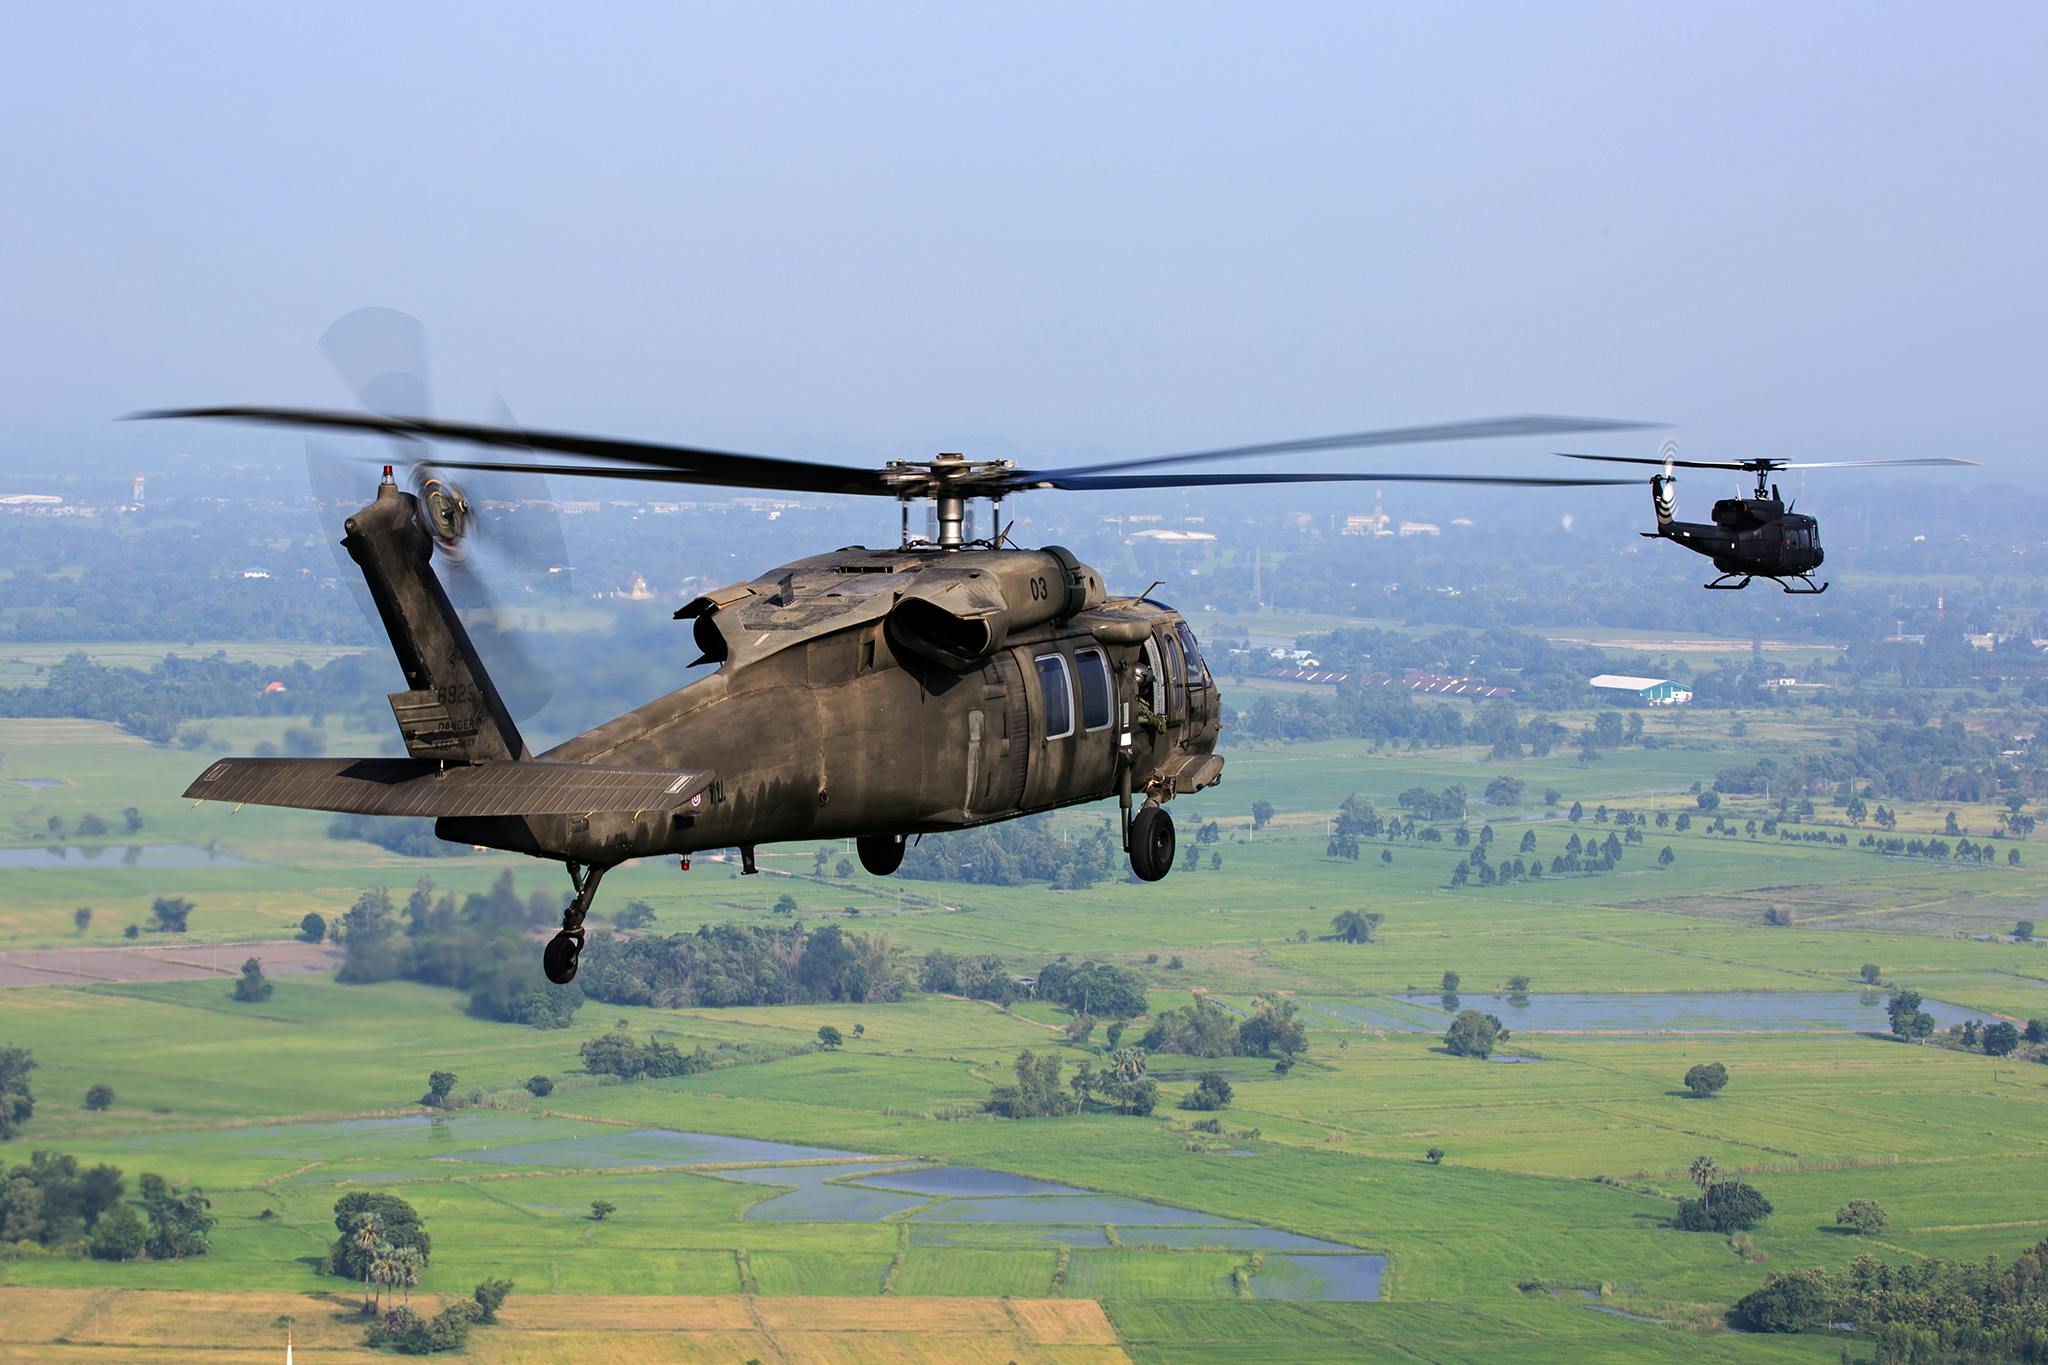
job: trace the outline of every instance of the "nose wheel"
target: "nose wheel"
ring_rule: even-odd
[[[601,879],[609,867],[602,865],[584,866],[572,862],[567,866],[576,894],[564,913],[562,929],[547,943],[543,956],[543,969],[548,980],[558,985],[567,985],[576,977],[586,937],[584,921]]]

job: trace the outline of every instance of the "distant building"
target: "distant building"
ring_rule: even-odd
[[[55,508],[62,505],[63,501],[62,497],[54,495],[24,493],[0,495],[0,507],[31,509]]]
[[[1588,685],[1597,690],[1627,694],[1646,705],[1679,705],[1689,703],[1693,698],[1693,692],[1670,680],[1621,675],[1601,674],[1590,679]]]
[[[271,577],[271,573],[267,568],[252,566],[241,571],[240,576],[245,579],[267,579]]]
[[[1398,533],[1399,537],[1424,536],[1440,536],[1440,527],[1433,523],[1409,521],[1399,522]]]

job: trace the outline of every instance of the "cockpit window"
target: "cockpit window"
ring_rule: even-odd
[[[1175,624],[1175,631],[1187,661],[1189,681],[1193,682],[1198,678],[1206,681],[1208,677],[1208,668],[1191,629],[1184,621]]]

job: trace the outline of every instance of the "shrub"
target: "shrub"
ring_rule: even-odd
[[[1193,1111],[1215,1111],[1228,1107],[1233,1097],[1233,1091],[1228,1081],[1219,1073],[1209,1072],[1200,1076],[1196,1089],[1180,1101],[1180,1108]]]
[[[142,1220],[133,1207],[126,1204],[118,1204],[100,1217],[94,1224],[87,1246],[88,1254],[95,1259],[109,1261],[128,1261],[140,1256],[145,1246],[146,1234]]]
[[[104,1084],[96,1084],[87,1090],[84,1101],[84,1106],[88,1111],[101,1112],[110,1108],[116,1097],[113,1088]]]
[[[308,912],[300,922],[298,937],[303,942],[317,944],[325,941],[328,926],[324,916],[317,912]]]
[[[545,1097],[552,1093],[555,1085],[550,1078],[544,1075],[533,1075],[524,1084],[529,1093],[536,1097]]]
[[[1855,1199],[1838,1208],[1835,1213],[1836,1225],[1847,1227],[1860,1234],[1873,1234],[1884,1231],[1888,1224],[1888,1217],[1876,1201],[1865,1199]]]

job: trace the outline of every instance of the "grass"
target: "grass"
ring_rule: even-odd
[[[1517,1036],[1542,1062],[1513,1068],[1451,1058],[1426,1034],[1373,1034],[1311,1011],[1311,1053],[1285,1077],[1258,1058],[1221,1061],[1237,1095],[1222,1121],[1249,1158],[1195,1152],[1176,1100],[1210,1064],[1158,1058],[1163,1108],[1149,1121],[1100,1115],[1022,1123],[937,1118],[975,1105],[1023,1047],[1101,1059],[1057,1043],[1060,1010],[914,997],[897,1004],[658,1010],[587,1004],[569,1029],[545,1032],[469,1019],[458,993],[400,983],[355,988],[301,975],[258,1006],[232,1003],[225,981],[0,991],[0,1041],[33,1047],[38,1107],[25,1142],[203,1184],[222,1219],[209,1257],[161,1265],[24,1258],[4,1265],[0,1341],[35,1358],[126,1358],[227,1290],[249,1303],[344,1288],[316,1271],[340,1188],[392,1188],[419,1205],[437,1239],[424,1293],[456,1293],[489,1273],[517,1279],[523,1325],[478,1340],[479,1359],[638,1359],[664,1321],[706,1355],[842,1358],[1032,1358],[1243,1359],[1832,1359],[1840,1342],[1725,1336],[1622,1320],[1516,1286],[1616,1284],[1623,1303],[1706,1321],[1773,1269],[1879,1255],[2009,1256],[2048,1231],[2048,1068],[1849,1035]],[[1184,836],[1210,818],[1225,824],[1221,871],[1178,872],[1162,892],[1113,880],[1082,893],[811,876],[811,847],[763,850],[770,876],[742,882],[719,862],[622,868],[607,881],[604,909],[645,898],[669,932],[724,919],[765,922],[776,895],[903,947],[997,954],[1024,973],[1061,954],[1112,960],[1145,973],[1160,1009],[1207,990],[1238,1004],[1269,988],[1325,1004],[1435,986],[1447,968],[1482,1009],[1510,974],[1531,975],[1536,991],[1856,991],[1859,967],[1987,1015],[2048,1016],[2048,949],[1972,940],[2048,898],[2027,846],[2021,867],[1950,868],[1828,847],[1650,830],[1616,874],[1450,891],[1453,846],[1396,845],[1392,864],[1326,858],[1324,821],[1352,790],[1388,809],[1403,788],[1484,783],[1504,769],[1585,802],[1588,838],[1596,805],[1687,810],[1690,784],[1755,753],[1717,718],[1657,714],[1649,724],[1687,747],[1492,765],[1475,751],[1377,753],[1355,742],[1233,750],[1227,787],[1175,803]],[[72,786],[36,790],[0,780],[0,842],[29,847],[48,818],[141,807],[148,842],[218,842],[258,865],[182,872],[124,868],[0,872],[0,947],[112,944],[158,893],[195,900],[192,946],[289,933],[307,908],[335,915],[367,887],[429,877],[461,894],[514,867],[526,891],[552,870],[502,856],[418,861],[325,839],[323,816],[200,808],[174,799],[202,755],[148,747],[102,725],[0,721],[6,778],[61,772]],[[942,1246],[885,1223],[803,1224],[744,1219],[773,1189],[686,1170],[606,1165],[598,1138],[646,1126],[729,1134],[1005,1170],[1309,1234],[1388,1256],[1384,1304],[1241,1301],[1230,1283],[1244,1253],[1082,1247],[1068,1253],[1058,1301],[1023,1311],[1055,1287],[1059,1250],[1000,1227]],[[784,1060],[662,1081],[606,1085],[579,1072],[578,1044],[621,1023],[683,1045],[762,1044]],[[1761,1186],[1779,1210],[1754,1237],[1767,1262],[1662,1226],[1701,1153]],[[263,1126],[408,1110],[438,1068],[498,1106],[438,1127]],[[1560,814],[1530,806],[1488,813],[1507,857],[1532,829],[1546,858],[1575,830]],[[1835,1233],[1832,1209],[1857,1196],[1882,1202],[1892,1226],[1874,1241]],[[1386,916],[1373,944],[1323,942],[1332,914],[1354,907]],[[268,1319],[225,1314],[195,1340],[254,1350]],[[1678,1078],[1699,1060],[1726,1064],[1731,1084],[1712,1102],[1682,1097]],[[499,1164],[457,1159],[526,1142],[560,1143],[545,1160]],[[76,1327],[92,1304],[130,1325],[119,1339]],[[1279,808],[1276,824],[1248,838],[1242,816],[1257,799]],[[85,1087],[106,1082],[119,1096],[106,1114],[82,1109]],[[1829,723],[1802,716],[1771,730],[1822,740]],[[1914,831],[1938,831],[1946,808],[1902,809]],[[836,1053],[805,1050],[823,1023],[849,1038]],[[1050,1337],[1067,1311],[1093,1314],[1066,1345]],[[558,1080],[545,1101],[517,1087],[535,1072]],[[271,722],[217,724],[238,746]],[[381,737],[335,735],[334,747],[373,752]],[[1104,815],[1080,808],[1055,823],[1080,832]],[[1799,911],[1789,929],[1761,922],[1773,903]],[[1989,808],[1962,807],[1963,824],[1990,829]],[[96,909],[84,936],[69,918],[80,903]]]

